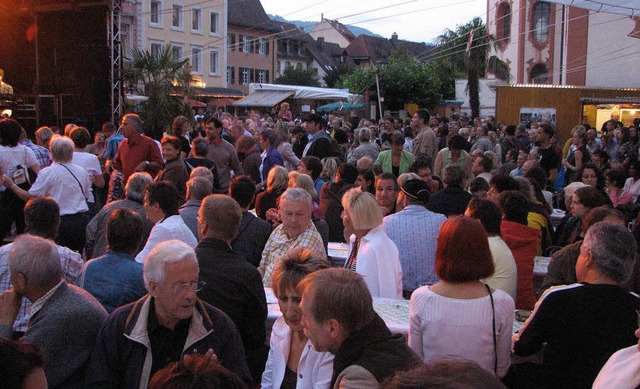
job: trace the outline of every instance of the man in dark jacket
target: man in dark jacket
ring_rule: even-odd
[[[265,321],[267,317],[267,306],[261,276],[256,268],[242,258],[231,248],[230,244],[238,229],[242,216],[240,206],[230,197],[223,195],[210,195],[203,200],[198,219],[198,228],[201,241],[195,249],[200,269],[200,279],[204,284],[198,294],[200,298],[225,312],[235,323],[240,333],[245,351],[247,363],[256,382],[260,380],[265,364],[268,351],[265,344],[266,336]]]
[[[198,299],[195,293],[202,284],[198,281],[199,269],[194,249],[179,240],[170,240],[158,244],[146,258],[143,275],[149,294],[137,301],[115,310],[103,324],[99,331],[86,374],[85,388],[146,388],[151,376],[171,362],[179,361],[187,354],[198,354],[215,355],[220,363],[250,384],[251,380],[240,336],[233,322],[225,313]]]
[[[302,314],[302,323],[314,349],[319,352],[328,351],[335,355],[332,382],[333,388],[350,387],[379,387],[380,382],[399,371],[409,370],[421,365],[422,361],[408,346],[405,339],[400,334],[392,335],[384,322],[374,311],[370,292],[362,277],[353,271],[342,268],[331,268],[317,271],[306,277],[299,285],[302,296],[300,306]]]
[[[325,131],[326,123],[324,119],[318,114],[311,114],[304,118],[306,125],[306,130],[311,136],[303,152],[303,157],[310,156],[314,156],[322,160],[323,158],[332,156],[331,145],[331,136]]]
[[[445,188],[434,194],[432,194],[426,207],[433,212],[443,214],[448,217],[450,215],[463,215],[472,196],[471,194],[464,190],[464,185],[466,173],[462,166],[455,164],[451,164],[445,168],[444,180]]]

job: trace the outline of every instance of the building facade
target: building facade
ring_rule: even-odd
[[[510,65],[512,83],[523,84],[545,84],[614,87],[640,86],[640,67],[636,66],[638,53],[640,49],[640,18],[602,12],[598,13],[584,9],[549,2],[533,0],[488,0],[487,23],[489,33],[496,37],[498,46],[495,54]]]

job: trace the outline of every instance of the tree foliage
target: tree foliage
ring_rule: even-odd
[[[284,70],[282,75],[278,76],[275,80],[276,84],[293,85],[319,87],[320,85],[318,76],[315,69],[311,68],[303,69],[305,68],[298,68],[291,66],[287,66]]]
[[[494,37],[487,33],[487,29],[481,18],[477,17],[468,23],[457,26],[455,30],[446,29],[437,39],[439,44],[438,56],[440,59],[436,61],[439,67],[450,74],[464,73],[467,78],[467,86],[473,118],[478,115],[480,110],[479,93],[479,79],[486,76],[487,72],[493,73],[498,79],[509,81],[509,65],[494,56],[488,56],[490,46],[496,43]],[[468,39],[473,30],[473,37],[470,50],[466,51]]]
[[[159,54],[154,55],[149,50],[133,49],[131,61],[124,66],[123,77],[130,87],[130,90],[148,97],[148,100],[142,103],[139,113],[145,124],[145,133],[156,139],[160,138],[163,132],[170,127],[173,118],[179,115],[191,116],[191,108],[185,101],[193,95],[193,90],[190,84],[192,80],[187,59],[175,59],[171,46],[163,46]]]
[[[378,73],[381,91],[384,101],[384,105],[387,109],[396,110],[403,109],[405,104],[414,103],[422,107],[434,108],[442,98],[441,83],[432,66],[421,63],[411,56],[396,50],[388,59],[387,69],[379,73],[377,68],[370,67],[363,69],[357,69],[342,77],[336,86],[349,89],[351,93],[365,94],[368,90],[372,98],[377,99],[376,74]]]

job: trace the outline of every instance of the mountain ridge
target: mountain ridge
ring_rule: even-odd
[[[273,21],[289,23],[293,24],[302,29],[307,33],[311,31],[319,22],[306,21],[302,21],[296,20],[294,21],[288,20],[278,15],[274,15],[268,14],[268,17]],[[374,33],[367,29],[360,27],[355,26],[345,25],[356,37],[363,34],[378,37],[384,38],[383,36]]]

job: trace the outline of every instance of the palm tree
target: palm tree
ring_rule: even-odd
[[[189,105],[185,103],[187,98],[192,96],[190,68],[188,64],[188,60],[176,58],[171,46],[165,45],[157,55],[147,50],[136,49],[132,51],[132,60],[123,68],[123,77],[133,90],[148,97],[148,100],[144,102],[139,113],[145,124],[146,134],[156,139],[160,138],[162,134],[170,125],[174,117],[180,115],[191,116]]]
[[[440,66],[445,66],[451,73],[466,74],[467,80],[467,88],[469,95],[472,117],[479,116],[480,109],[479,92],[479,78],[485,76],[487,72],[494,74],[498,79],[510,81],[509,65],[495,56],[488,56],[489,47],[496,44],[496,40],[487,31],[486,26],[481,18],[476,17],[468,23],[457,26],[455,31],[447,29],[437,39],[439,47]],[[467,45],[472,30],[473,32],[470,48],[467,49]]]

